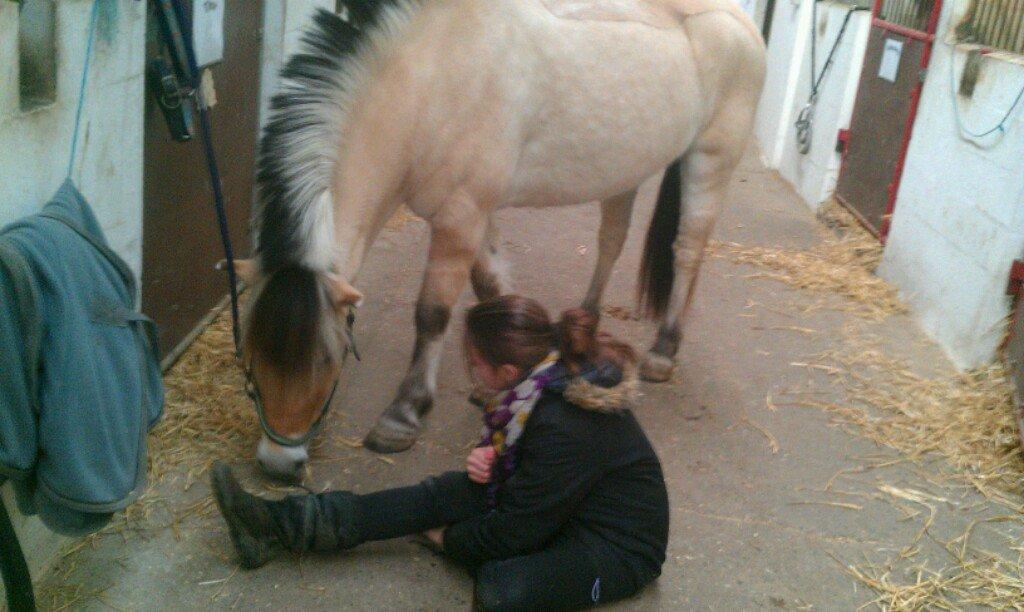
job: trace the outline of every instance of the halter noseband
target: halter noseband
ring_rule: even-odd
[[[244,370],[246,379],[245,388],[246,393],[253,403],[256,412],[262,429],[267,438],[280,446],[293,448],[304,446],[315,436],[319,433],[330,410],[341,376],[335,379],[330,394],[321,408],[319,414],[307,432],[298,438],[290,438],[277,433],[267,420],[261,396],[250,366],[246,365]],[[342,367],[346,363],[349,353],[355,357],[357,361],[361,361],[361,357],[355,343],[353,330],[355,319],[355,312],[350,310],[346,318],[346,324],[344,330],[347,342],[342,357]]]

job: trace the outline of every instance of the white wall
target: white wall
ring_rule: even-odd
[[[819,86],[819,98],[814,110],[811,149],[807,154],[799,154],[795,124],[811,92],[811,44],[816,45],[815,73],[819,75],[836,40],[850,5],[822,1],[818,7],[818,20],[812,29],[811,0],[795,4],[790,0],[778,0],[769,45],[769,64],[767,81],[758,114],[756,132],[765,164],[777,169],[811,207],[815,208],[831,196],[839,173],[840,155],[835,151],[838,131],[849,126],[870,28],[870,12],[862,11],[853,14],[835,53],[833,63]]]
[[[947,43],[950,24],[956,24],[965,7],[953,2],[946,3],[910,147],[880,274],[899,288],[929,334],[937,340],[960,367],[978,366],[992,359],[1004,333],[1004,318],[1009,314],[1010,300],[1004,295],[1011,262],[1024,254],[1024,115],[1020,107],[1008,123],[1006,134],[977,141],[960,136],[955,119],[950,69],[953,65],[958,83],[967,52]],[[996,57],[983,58],[980,79],[971,100],[960,98],[960,111],[967,128],[978,133],[997,124],[1024,85],[1024,65]]]
[[[79,154],[73,178],[92,205],[110,243],[137,274],[141,271],[142,255],[142,150],[144,77],[145,3],[131,0],[101,0],[101,20],[97,37],[79,140]],[[0,1],[0,117],[0,226],[40,210],[65,178],[92,3],[86,0],[58,1],[57,28],[58,78],[56,104],[27,113],[19,111],[18,64],[18,6],[12,2]]]
[[[298,50],[301,34],[310,21],[310,17],[318,7],[333,11],[335,7],[335,0],[265,0],[264,15],[263,48],[261,59],[260,108],[260,125],[266,122],[270,99],[276,91],[279,80],[279,72],[289,56]]]
[[[803,199],[814,208],[829,199],[834,191],[840,169],[841,155],[835,151],[839,129],[849,127],[851,119],[869,34],[871,18],[870,12],[860,11],[853,14],[841,40],[837,37],[850,6],[823,2],[818,6],[818,22],[813,29],[817,57],[815,69],[819,74],[829,52],[839,39],[832,65],[819,86],[819,98],[813,112],[811,148],[807,154],[799,153],[795,123],[806,104],[811,90],[810,53],[808,49],[799,65],[796,93],[793,105],[784,123],[784,137],[778,168],[781,175],[794,186]]]
[[[142,198],[143,65],[145,36],[145,3],[128,0],[102,0],[100,18],[79,143],[79,154],[73,178],[91,203],[111,245],[138,274],[141,268]],[[18,64],[18,6],[12,2],[0,1],[0,226],[39,211],[65,178],[92,3],[86,0],[58,1],[56,46],[58,62],[56,103],[25,114],[19,110]],[[3,487],[3,495],[35,576],[53,559],[64,540],[45,529],[37,519],[20,516],[14,509],[9,486]]]
[[[774,11],[771,31],[768,42],[766,79],[756,118],[755,133],[765,164],[773,168],[778,167],[782,154],[786,130],[790,129],[785,120],[792,112],[802,59],[806,54],[808,34],[810,27],[810,1],[777,0]]]

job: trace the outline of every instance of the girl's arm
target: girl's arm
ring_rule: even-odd
[[[572,435],[559,422],[531,421],[520,452],[520,466],[504,486],[499,505],[495,511],[449,527],[444,535],[444,550],[450,556],[471,567],[492,559],[507,558],[535,551],[543,547],[568,520],[602,474],[604,463],[592,440]]]

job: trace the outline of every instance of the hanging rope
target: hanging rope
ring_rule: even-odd
[[[1006,124],[1024,97],[1024,85],[1021,89],[1008,109],[997,124],[993,127],[987,130],[979,132],[975,132],[970,130],[964,125],[958,101],[958,96],[956,84],[955,68],[955,59],[951,54],[950,61],[950,90],[953,107],[954,115],[959,134],[967,141],[969,138],[978,139],[984,138],[997,132],[1000,134],[1000,139],[1006,132]]]
[[[91,9],[90,19],[87,37],[87,44],[83,69],[80,84],[68,166],[67,178],[71,178],[73,173],[77,150],[78,140],[84,103],[93,48],[93,43],[98,17],[98,9],[100,0],[94,0]]]
[[[202,89],[201,85],[202,73],[197,63],[192,38],[192,24],[187,10],[188,6],[181,0],[158,0],[158,9],[164,11],[171,29],[170,40],[164,41],[169,47],[173,56],[184,63],[183,69],[187,74],[189,82],[189,92],[193,98],[200,122],[204,151],[214,197],[214,207],[222,244],[224,251],[232,317],[232,332],[237,357],[241,355],[241,344],[239,310],[238,283],[234,266],[235,261],[225,209],[226,205],[221,178],[213,143],[212,122],[206,101],[202,97]]]
[[[817,15],[817,5],[819,0],[812,0],[812,7],[811,52],[810,73],[811,90],[807,102],[801,111],[795,124],[797,135],[798,152],[805,156],[810,150],[813,138],[813,127],[814,111],[819,97],[820,87],[824,79],[834,62],[835,54],[842,41],[853,14],[859,11],[870,10],[865,7],[853,7],[848,10],[835,40],[819,73],[816,66],[816,31],[818,22]]]

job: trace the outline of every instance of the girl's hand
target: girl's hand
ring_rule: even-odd
[[[491,446],[477,447],[468,455],[466,462],[466,468],[471,481],[478,484],[485,484],[490,482],[492,474],[492,468],[496,455],[494,448]]]
[[[431,529],[424,532],[423,535],[434,545],[443,550],[445,531],[446,533],[446,527],[441,527],[439,528]]]

